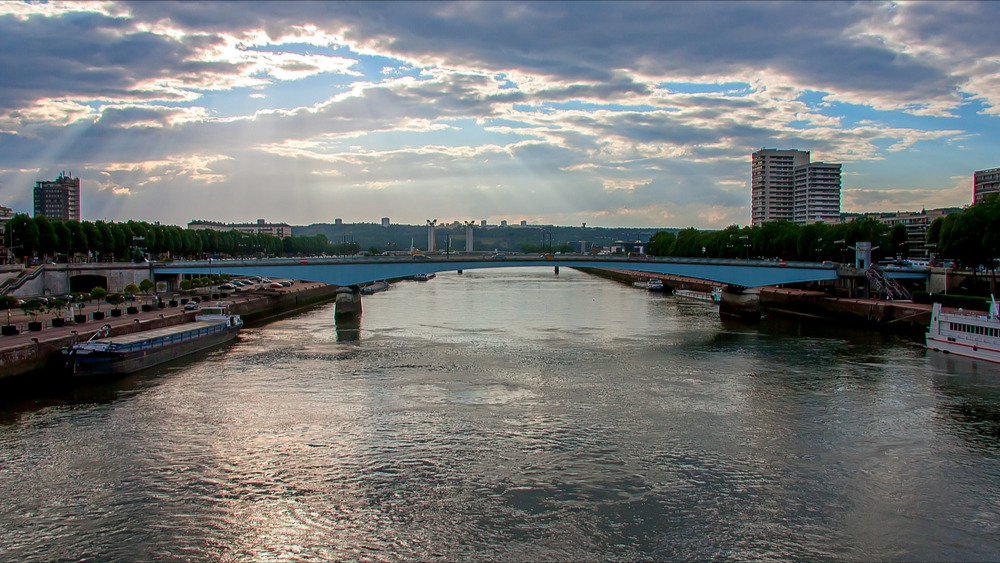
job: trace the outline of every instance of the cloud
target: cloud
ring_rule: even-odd
[[[399,214],[504,217],[522,215],[595,224],[660,224],[675,221],[718,227],[749,221],[749,153],[762,146],[810,150],[816,159],[845,163],[844,208],[955,201],[961,190],[950,178],[996,164],[986,147],[996,146],[1000,93],[1000,42],[990,25],[1000,13],[997,4],[945,3],[446,2],[394,3],[280,2],[0,4],[0,195],[18,203],[28,201],[14,192],[54,171],[72,167],[85,179],[85,211],[185,223],[191,211],[178,203],[178,193],[219,205],[220,220],[245,220],[267,210],[292,223],[320,222],[331,208],[346,219]],[[956,163],[931,174],[917,174],[907,164],[921,150]],[[891,169],[913,189],[879,189],[873,178],[892,176]],[[239,201],[225,198],[230,193],[253,195]]]

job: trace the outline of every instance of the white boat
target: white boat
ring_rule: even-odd
[[[664,291],[664,285],[661,280],[657,279],[651,279],[646,282],[646,289],[650,291],[659,292]]]
[[[695,290],[680,289],[674,290],[673,294],[678,297],[693,299],[702,301],[715,302],[721,302],[721,288],[716,287],[710,292],[695,291]]]
[[[932,310],[932,315],[926,338],[926,345],[929,349],[992,362],[1000,363],[1000,308],[992,297],[988,315],[969,314],[964,312],[944,313],[940,303],[934,303]]]
[[[416,281],[428,281],[436,277],[436,273],[420,273],[409,277],[408,279]]]

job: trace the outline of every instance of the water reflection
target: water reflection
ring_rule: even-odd
[[[329,306],[241,332],[238,343],[202,360],[113,384],[87,402],[30,406],[0,429],[0,542],[8,559],[413,560],[881,559],[990,560],[1000,558],[996,414],[1000,399],[993,384],[954,365],[930,366],[923,350],[900,338],[785,321],[753,327],[722,323],[713,306],[695,306],[564,269],[557,278],[549,269],[441,274],[430,283],[401,283],[365,301],[364,324],[345,340]]]

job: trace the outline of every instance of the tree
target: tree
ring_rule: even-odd
[[[139,285],[139,289],[144,295],[148,296],[149,291],[155,287],[155,284],[147,278],[142,280]]]
[[[124,296],[120,293],[110,293],[105,299],[106,302],[113,306],[117,310],[124,301]]]
[[[134,283],[128,283],[123,289],[123,293],[127,296],[133,296],[140,291],[139,287]]]
[[[67,302],[62,299],[53,299],[48,302],[47,307],[47,312],[51,315],[54,310],[56,314],[54,317],[61,317],[63,309],[65,309]]]
[[[659,231],[651,237],[647,246],[647,253],[653,256],[668,256],[677,238],[674,233],[666,231]]]
[[[35,321],[35,317],[42,309],[44,305],[41,301],[36,299],[32,299],[24,302],[19,306],[25,314],[31,316],[33,322]]]
[[[90,298],[97,301],[98,312],[100,312],[100,303],[108,294],[107,290],[100,286],[96,286],[91,290],[90,294]]]

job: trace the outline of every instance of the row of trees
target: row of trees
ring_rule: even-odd
[[[50,220],[42,216],[30,217],[24,214],[15,215],[7,224],[3,239],[12,257],[36,257],[71,260],[75,257],[84,256],[99,260],[136,260],[148,255],[157,259],[172,258],[193,258],[206,255],[229,256],[256,256],[340,254],[357,253],[361,247],[356,243],[330,244],[326,236],[322,234],[283,238],[266,234],[246,233],[237,231],[189,230],[176,226],[136,221],[118,222],[91,222]]]
[[[830,225],[819,223],[802,226],[785,221],[770,222],[759,226],[741,228],[734,225],[720,231],[701,232],[693,228],[684,229],[676,233],[661,231],[651,237],[647,250],[648,254],[656,256],[689,257],[779,259],[805,261],[850,261],[854,253],[849,249],[858,242],[872,242],[877,249],[873,254],[873,259],[905,253],[907,233],[904,226],[898,224],[892,229],[877,220],[869,218],[859,221]]]
[[[1000,197],[992,196],[982,202],[969,207],[961,213],[953,213],[937,219],[928,227],[927,240],[929,245],[934,245],[940,255],[956,260],[962,267],[995,270],[1000,256]]]

